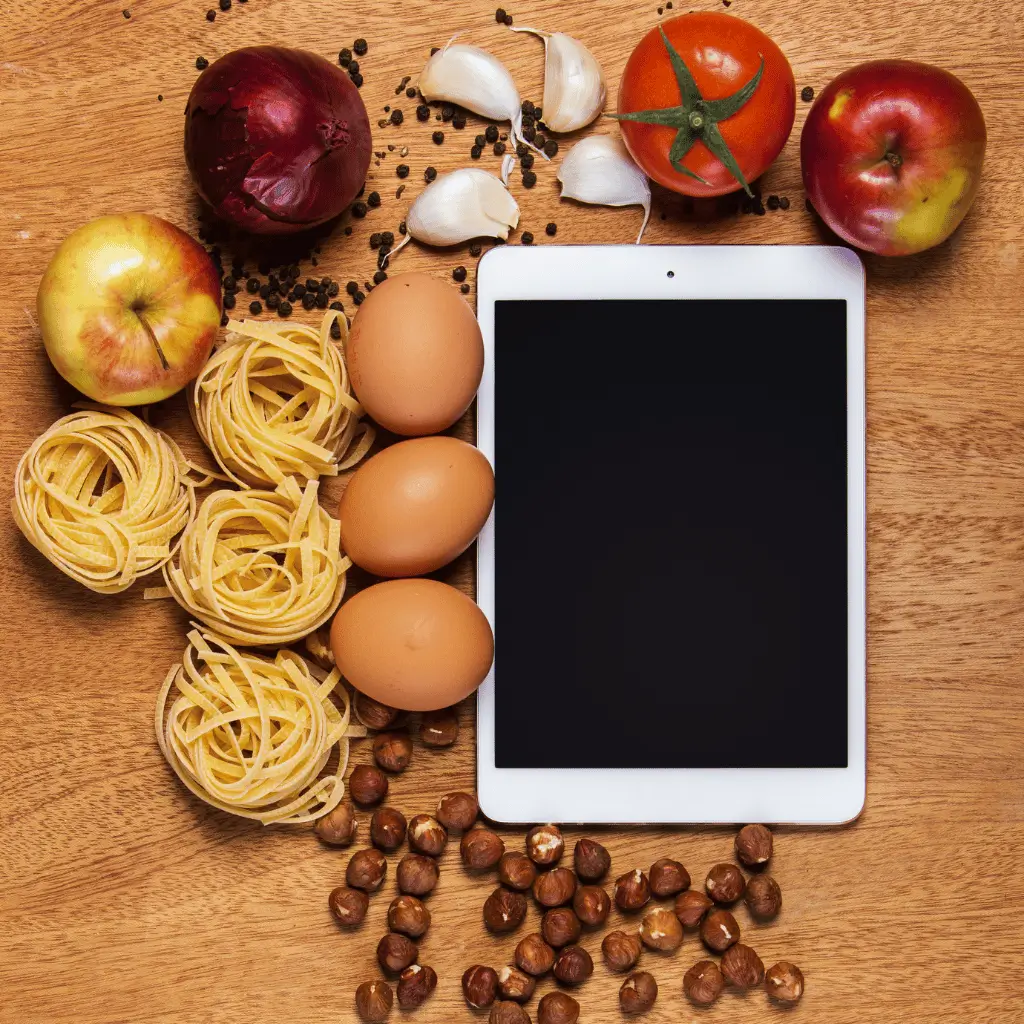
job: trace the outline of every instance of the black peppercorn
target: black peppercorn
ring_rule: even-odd
[[[522,127],[535,127],[535,118],[531,115],[524,115],[522,118]]]
[[[462,282],[466,280],[467,272],[466,267],[461,265],[453,269],[452,273],[453,279],[457,282]]]
[[[416,109],[416,117],[420,122],[429,120],[430,114],[430,108],[425,104],[419,104]]]
[[[206,20],[210,22],[214,21],[216,17],[216,11],[210,8],[206,13]]]
[[[249,277],[246,282],[246,289],[248,293],[255,294],[259,291],[260,283],[258,279],[254,277]]]
[[[358,285],[356,281],[349,281],[346,285],[346,290],[348,294],[354,296],[358,290]]]
[[[209,61],[203,56],[198,56],[195,62],[196,69],[202,71],[206,69],[209,65]]]
[[[536,174],[532,171],[528,170],[522,174],[522,184],[527,188],[531,188],[536,184],[537,178]]]
[[[443,131],[437,130],[432,133],[432,141],[437,145],[441,145],[444,141],[444,135]]]
[[[470,154],[472,159],[480,159],[482,152],[482,147],[475,145],[470,149]]]
[[[352,51],[348,48],[342,48],[339,53],[338,59],[339,63],[342,67],[348,67],[352,59]]]
[[[331,282],[327,288],[327,292],[330,297],[338,296],[339,291],[339,286],[337,282]]]
[[[814,89],[810,86],[805,86],[801,91],[801,99],[805,102],[811,102],[814,97]]]
[[[270,286],[265,284],[260,287],[258,293],[261,299],[266,301],[271,293],[271,289]]]
[[[366,216],[367,212],[367,204],[362,201],[358,201],[352,205],[352,213],[355,217],[362,218]]]
[[[530,170],[533,168],[535,159],[533,153],[527,152],[521,156],[521,166],[523,170]]]
[[[287,301],[281,301],[278,306],[278,315],[283,318],[289,317],[292,312],[292,305]]]
[[[557,231],[557,224],[553,222],[549,222],[546,226],[545,231],[547,235],[552,237],[556,235]]]
[[[481,134],[477,134],[474,141],[476,146],[483,148],[487,141],[485,135]]]
[[[473,242],[470,246],[469,251],[470,255],[474,257],[479,257],[482,252],[482,245],[478,242]]]
[[[390,120],[393,125],[401,125],[404,120],[404,115],[402,110],[398,109],[391,110]]]
[[[498,24],[503,24],[506,17],[508,13],[502,8],[497,8],[495,14],[495,19]]]
[[[357,88],[361,87],[364,81],[363,77],[360,73],[356,72],[350,72],[350,79]]]
[[[381,199],[380,194],[376,191],[372,191],[367,198],[368,205],[373,208],[379,208],[381,204]]]
[[[254,315],[258,315],[262,313],[263,307],[261,301],[252,301],[249,306],[250,313]]]
[[[389,249],[395,242],[395,237],[393,232],[387,231],[382,233],[381,238],[381,246]]]
[[[542,117],[542,106],[538,104],[539,105],[535,105],[533,113],[535,117],[539,121]]]
[[[378,249],[382,243],[381,240],[381,233],[375,232],[371,234],[369,241],[369,246],[373,249]]]
[[[498,140],[499,132],[497,126],[492,124],[487,126],[485,130],[485,138],[488,143],[493,143]]]
[[[342,335],[340,323],[336,320],[334,320],[331,325],[330,330],[330,335],[333,340],[341,340]]]
[[[780,203],[779,197],[774,194],[770,194],[766,202],[766,204],[768,209],[774,211],[779,209]]]
[[[546,141],[542,148],[544,152],[549,158],[553,158],[558,153],[558,143],[552,139]]]
[[[388,277],[387,273],[383,270],[379,270],[373,275],[373,280],[374,284],[378,285],[384,282]]]
[[[521,110],[524,115],[535,115],[535,106],[533,102],[529,100],[523,100],[521,106]]]
[[[301,301],[304,309],[308,311],[314,308],[316,300],[316,296],[312,293],[306,292],[303,296]]]
[[[344,309],[342,302],[335,300],[330,303],[329,308],[332,310],[336,310],[340,311]]]
[[[466,119],[464,115],[460,114],[456,114],[452,121],[453,128],[457,130],[463,130],[466,126]]]
[[[431,48],[430,52],[430,56],[432,56],[439,52],[440,48],[436,46]]]
[[[312,278],[307,278],[305,281],[305,288],[309,291],[316,291],[319,287],[319,283],[316,279]]]
[[[322,310],[326,309],[328,305],[328,298],[325,292],[319,292],[315,294],[314,302],[316,307]]]
[[[424,172],[425,181],[429,183],[435,180],[437,176],[436,168],[432,166],[428,166]]]
[[[221,316],[220,324],[222,327],[226,326],[229,322],[229,317],[225,314]]]
[[[538,149],[543,150],[547,142],[547,140],[545,136],[539,132],[536,132],[533,140],[535,145]]]
[[[356,306],[360,305],[365,299],[365,294],[361,291],[357,291],[353,297],[353,301]]]
[[[232,0],[219,0],[219,4],[220,10],[225,12],[231,9],[232,4]]]
[[[513,18],[510,14],[506,14],[504,20],[504,24],[507,26],[513,26]]]
[[[460,290],[462,294],[468,294],[470,291],[470,286],[468,283],[464,283],[460,286]]]
[[[496,156],[504,156],[506,149],[506,144],[500,141],[495,143],[493,147],[493,151]]]
[[[229,292],[223,296],[223,307],[226,309],[233,309],[236,304],[235,293]]]
[[[526,231],[521,234],[521,243],[527,246],[532,245],[534,241],[534,237],[532,232]]]
[[[295,298],[302,299],[306,293],[306,289],[304,285],[299,283],[294,286],[293,291]]]
[[[266,299],[266,305],[268,309],[275,310],[277,309],[281,300],[277,292],[271,292]]]
[[[355,60],[351,60],[349,65],[349,69],[350,73],[355,73],[360,71],[360,67],[359,62]]]
[[[404,220],[400,222],[398,229],[399,234],[404,236],[407,232],[406,222]]]
[[[452,120],[455,112],[453,106],[449,104],[444,104],[441,109],[441,116],[443,121],[447,122]]]
[[[534,128],[524,128],[522,132],[522,137],[528,142],[534,142],[536,136],[536,132]]]
[[[352,47],[355,53],[361,56],[365,55],[368,51],[368,46],[367,41],[363,38],[357,38],[354,42]]]
[[[784,196],[779,198],[779,208],[785,211],[790,208],[790,200]]]
[[[410,87],[405,90],[406,97],[412,99],[416,97],[417,93],[416,88]]]

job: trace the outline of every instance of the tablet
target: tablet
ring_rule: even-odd
[[[478,698],[478,792],[483,812],[501,822],[845,823],[861,812],[865,783],[865,549],[864,274],[857,256],[843,247],[504,246],[491,250],[479,264],[478,313],[485,345],[485,370],[478,398],[478,443],[496,470],[496,501],[478,545],[478,600],[495,630],[496,660]]]

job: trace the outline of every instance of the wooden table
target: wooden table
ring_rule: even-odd
[[[867,810],[854,826],[833,830],[780,829],[774,869],[786,896],[778,923],[745,931],[767,963],[788,957],[807,972],[807,995],[794,1020],[833,1022],[1007,1022],[1024,1019],[1020,970],[1024,948],[1024,404],[1024,240],[1020,231],[1023,17],[1014,5],[936,0],[864,0],[849,15],[831,0],[735,0],[730,12],[753,20],[776,39],[792,61],[798,84],[821,88],[836,72],[868,57],[905,56],[940,63],[962,76],[981,101],[990,129],[989,157],[977,205],[952,241],[916,259],[868,260],[869,762]],[[235,1024],[352,1021],[354,986],[372,975],[391,885],[373,901],[367,923],[353,936],[338,933],[325,896],[343,877],[346,854],[321,847],[307,830],[266,829],[223,816],[188,798],[160,758],[149,725],[157,685],[183,648],[185,617],[168,603],[143,603],[140,586],[119,597],[98,597],[66,580],[27,545],[6,515],[0,519],[0,602],[5,620],[0,728],[0,1020],[28,1024]],[[369,232],[396,228],[429,163],[442,170],[466,163],[477,120],[438,148],[394,87],[456,29],[503,54],[526,95],[540,100],[543,61],[539,42],[498,28],[489,5],[252,0],[206,22],[207,0],[6,0],[0,13],[0,237],[6,259],[0,305],[0,465],[6,494],[18,456],[73,400],[43,355],[33,313],[37,282],[55,246],[73,227],[101,213],[149,210],[195,231],[197,204],[181,157],[182,114],[199,54],[211,59],[245,43],[284,42],[331,56],[359,35],[370,41],[363,91],[374,125],[388,102],[405,108],[405,126],[374,131],[385,158],[370,173],[385,205],[324,245],[320,272],[362,281],[373,272]],[[469,963],[507,963],[516,940],[487,936],[479,909],[494,880],[468,878],[449,848],[421,956],[441,977],[417,1021],[466,1020],[458,979]],[[659,193],[647,243],[812,243],[824,237],[803,205],[796,133],[762,185],[793,202],[787,213],[704,216]],[[588,42],[615,83],[634,41],[657,22],[656,3],[537,1],[510,9],[519,24],[566,30]],[[637,232],[638,210],[587,209],[559,201],[553,167],[542,167],[532,193],[515,184],[526,228],[538,235],[554,219],[560,242],[627,242]],[[628,829],[603,832],[617,872],[676,854],[696,876],[731,853],[732,833],[716,829]],[[409,813],[431,809],[442,791],[473,785],[472,701],[465,703],[461,741],[450,752],[417,751],[413,768],[392,783],[393,802]],[[701,955],[692,936],[676,957],[644,959],[663,989],[650,1022],[706,1019],[754,1022],[773,1014],[762,994],[728,995],[706,1015],[688,1008],[680,993],[682,973]],[[584,1021],[618,1021],[617,984],[598,958],[595,976],[580,992]],[[426,270],[445,280],[470,254],[408,248],[394,270]],[[180,398],[153,412],[155,419],[196,451]],[[390,144],[409,146],[409,190],[399,202]],[[365,742],[354,750],[355,762],[370,760]],[[465,560],[453,577],[471,584]],[[596,955],[600,934],[583,943]]]

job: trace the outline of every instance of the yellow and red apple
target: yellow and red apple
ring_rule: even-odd
[[[38,317],[46,352],[60,375],[93,401],[126,406],[156,402],[179,391],[196,376],[209,357],[221,320],[221,290],[218,272],[206,250],[187,233],[159,217],[138,213],[102,216],[76,229],[59,246],[41,281],[37,298]]]

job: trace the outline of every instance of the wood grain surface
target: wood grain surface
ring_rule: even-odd
[[[794,1021],[1004,1024],[1024,1020],[1024,662],[1024,322],[1020,155],[1024,148],[1023,17],[1016,3],[949,0],[735,0],[729,10],[768,31],[788,54],[801,86],[821,87],[837,72],[868,57],[903,56],[939,63],[963,77],[985,109],[990,135],[988,160],[975,209],[949,243],[912,260],[868,259],[869,759],[867,808],[854,826],[832,830],[780,829],[774,868],[786,900],[778,923],[740,926],[767,963],[790,958],[805,970],[808,991]],[[321,847],[308,830],[266,829],[220,815],[188,797],[160,758],[150,730],[155,690],[183,648],[186,617],[168,603],[143,603],[141,589],[101,598],[69,582],[23,541],[7,514],[0,517],[0,604],[4,618],[0,701],[0,1020],[28,1024],[289,1024],[355,1020],[353,989],[377,973],[374,955],[394,881],[374,898],[364,927],[342,935],[328,914],[326,895],[343,877],[347,854]],[[0,239],[5,257],[0,300],[0,486],[9,494],[17,457],[74,399],[46,361],[34,321],[34,291],[54,247],[74,227],[103,212],[145,209],[195,231],[198,206],[182,161],[182,114],[200,54],[211,60],[240,45],[279,41],[334,56],[359,35],[369,40],[363,91],[374,126],[389,102],[405,109],[405,125],[373,130],[384,160],[370,171],[384,206],[324,241],[318,273],[364,281],[374,270],[368,234],[396,228],[429,163],[442,170],[465,164],[479,120],[436,147],[396,84],[457,29],[502,55],[526,96],[541,99],[541,44],[496,27],[489,4],[326,0],[252,0],[206,22],[207,0],[5,0],[0,11]],[[468,878],[450,847],[420,955],[441,977],[437,992],[412,1018],[426,1023],[470,1020],[458,983],[468,964],[508,962],[518,936],[495,940],[482,929],[481,906],[494,878]],[[807,107],[800,103],[795,134],[762,188],[791,198],[789,211],[744,217],[727,203],[695,208],[659,191],[647,243],[810,243],[831,239],[804,209],[796,141]],[[634,41],[658,21],[656,0],[533,1],[509,8],[517,23],[575,33],[593,49],[605,67],[611,93]],[[556,220],[560,243],[627,242],[636,236],[638,210],[587,209],[559,200],[554,166],[539,166],[539,184],[529,193],[513,180],[525,228],[544,241],[544,224]],[[615,874],[673,854],[697,877],[732,851],[730,829],[597,829],[613,853]],[[677,956],[644,956],[662,989],[649,1021],[760,1021],[781,1015],[758,993],[725,996],[710,1012],[695,1012],[681,996],[681,975],[702,953],[690,935]],[[413,768],[393,781],[391,802],[410,813],[433,808],[441,792],[473,785],[472,701],[462,708],[463,736],[450,752],[417,751]],[[598,961],[594,978],[579,991],[583,1022],[618,1022],[617,980],[599,960],[600,933],[583,939]],[[467,247],[441,253],[410,246],[393,267],[448,276],[458,263],[475,270]],[[179,398],[152,412],[193,453],[199,449]],[[651,741],[680,742],[688,728],[729,728],[724,721],[659,723]],[[410,185],[400,201],[390,145],[409,147]],[[472,586],[465,559],[447,577]],[[537,585],[558,584],[541,566]],[[331,506],[344,482],[327,488]]]

